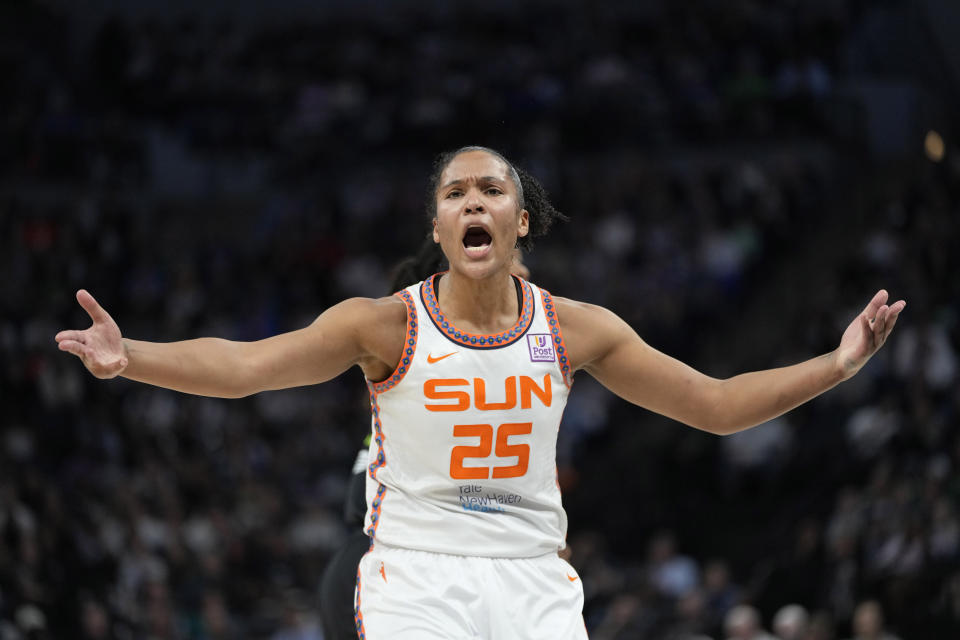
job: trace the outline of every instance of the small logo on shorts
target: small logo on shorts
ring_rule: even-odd
[[[556,359],[553,342],[550,334],[528,334],[527,339],[531,362],[552,362]]]

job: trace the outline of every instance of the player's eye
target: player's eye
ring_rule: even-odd
[[[462,192],[459,190],[454,190],[447,193],[446,198],[456,198],[461,196]]]
[[[503,193],[502,190],[497,187],[489,187],[486,191],[487,194],[492,195],[500,195]]]

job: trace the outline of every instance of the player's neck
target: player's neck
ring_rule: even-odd
[[[487,335],[507,330],[515,324],[520,312],[518,307],[516,287],[508,268],[486,278],[480,279],[471,278],[452,270],[441,277],[438,287],[438,302],[445,316],[457,325],[460,329]]]

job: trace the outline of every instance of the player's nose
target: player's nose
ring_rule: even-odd
[[[471,190],[464,199],[464,213],[475,213],[484,211],[484,207],[477,191]]]

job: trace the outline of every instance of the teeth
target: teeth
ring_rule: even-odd
[[[465,247],[465,250],[468,255],[475,256],[482,256],[487,250],[491,246],[488,244],[485,244],[477,246],[469,246]]]

